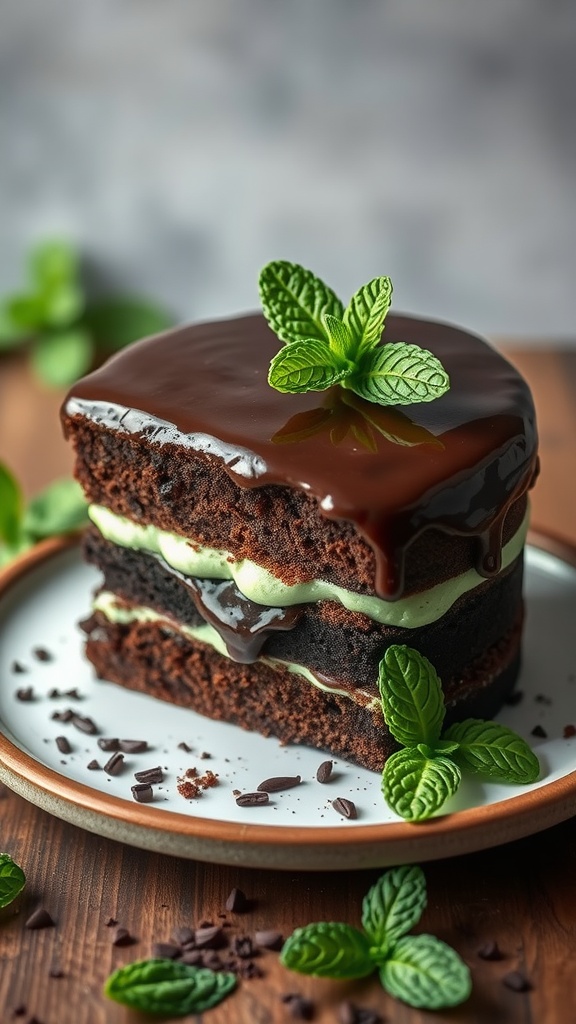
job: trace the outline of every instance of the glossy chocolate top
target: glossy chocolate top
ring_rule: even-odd
[[[269,361],[282,345],[259,314],[183,327],[130,346],[73,387],[64,406],[69,414],[80,413],[115,428],[144,434],[153,444],[174,443],[216,457],[240,487],[278,484],[299,488],[316,499],[324,516],[351,521],[372,546],[376,557],[376,592],[391,598],[401,594],[404,550],[427,526],[478,538],[477,568],[486,575],[498,572],[503,520],[510,504],[528,488],[535,474],[537,442],[533,404],[527,384],[509,363],[481,339],[449,325],[389,314],[382,341],[406,341],[431,350],[442,362],[452,380],[449,392],[435,401],[396,409],[368,403],[341,388],[295,395],[280,394],[266,383]]]

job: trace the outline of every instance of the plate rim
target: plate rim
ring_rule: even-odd
[[[319,827],[246,823],[199,817],[139,804],[94,789],[44,765],[14,744],[3,732],[4,724],[0,719],[0,778],[10,789],[62,819],[135,846],[198,859],[214,859],[221,863],[293,869],[296,851],[305,854],[301,867],[319,870],[384,866],[415,857],[427,860],[475,851],[535,833],[558,823],[576,813],[576,770],[535,790],[491,804],[462,810],[420,823],[358,824],[346,831],[346,824]],[[79,532],[42,541],[0,571],[0,600],[27,574],[79,544]],[[527,543],[576,568],[576,545],[546,530],[530,529]],[[334,859],[332,865],[325,862],[327,855]]]

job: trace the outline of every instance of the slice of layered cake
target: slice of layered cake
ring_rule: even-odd
[[[534,412],[529,389],[517,372],[484,341],[452,326],[390,314],[384,336],[388,352],[421,350],[438,360],[451,387],[434,400],[422,389],[410,405],[381,404],[364,396],[379,383],[354,388],[354,356],[343,335],[333,345],[336,381],[309,367],[308,378],[323,390],[278,391],[268,383],[269,366],[282,344],[261,314],[249,316],[179,328],[132,345],[74,386],[63,405],[63,425],[76,450],[76,473],[89,500],[92,525],[85,542],[86,557],[105,577],[86,624],[87,653],[100,677],[284,741],[306,743],[379,771],[394,745],[383,718],[377,683],[379,664],[389,644],[408,644],[432,661],[443,682],[449,719],[493,716],[512,688],[518,671],[522,622],[522,578],[528,491],[537,470]],[[318,310],[312,309],[319,345],[338,334],[338,306]],[[382,324],[373,351],[383,366]],[[295,344],[296,381],[306,385]],[[359,329],[348,315],[348,332]]]

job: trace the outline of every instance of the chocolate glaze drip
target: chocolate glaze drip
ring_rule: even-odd
[[[530,487],[537,469],[535,416],[529,388],[515,369],[481,339],[451,326],[400,316],[389,316],[383,340],[413,342],[437,354],[451,377],[451,390],[435,402],[412,405],[407,411],[413,424],[441,442],[406,445],[379,436],[376,452],[367,449],[352,434],[336,447],[327,432],[313,433],[294,443],[274,443],[292,419],[317,409],[323,402],[320,394],[283,395],[267,385],[268,364],[281,344],[259,314],[230,320],[180,328],[126,349],[73,387],[63,410],[68,415],[86,415],[111,427],[144,435],[152,444],[171,444],[201,452],[222,462],[229,476],[242,488],[276,484],[299,488],[316,499],[324,516],[350,521],[372,547],[376,562],[375,590],[382,598],[393,599],[402,596],[405,550],[423,530],[432,528],[477,539],[476,569],[487,577],[498,572],[504,519],[511,504]],[[365,402],[367,417],[375,407]]]

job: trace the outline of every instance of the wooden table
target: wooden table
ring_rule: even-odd
[[[43,1024],[117,1024],[138,1018],[101,996],[103,980],[118,965],[150,955],[152,941],[167,940],[173,927],[219,919],[232,886],[240,887],[255,904],[243,916],[227,915],[236,924],[232,934],[252,934],[256,929],[275,927],[287,936],[294,927],[313,921],[336,920],[358,923],[361,898],[379,871],[326,874],[288,873],[235,869],[153,855],[88,834],[47,815],[9,792],[0,801],[1,846],[25,867],[29,882],[21,899],[0,914],[0,1021],[36,1019]],[[387,1021],[402,1024],[437,1020],[479,1024],[568,1024],[576,1019],[573,975],[576,952],[576,822],[572,820],[536,836],[494,850],[425,865],[430,900],[422,925],[455,946],[472,967],[474,988],[470,1002],[452,1012],[435,1015],[416,1012],[388,998],[376,983],[334,983],[290,974],[279,965],[276,953],[266,953],[257,960],[265,976],[241,982],[236,994],[204,1017],[213,1024],[269,1024],[294,1019],[280,998],[283,993],[299,992],[315,1001],[315,1022],[336,1022],[338,1005],[344,998],[377,1010]],[[509,348],[509,356],[525,375],[534,390],[541,432],[542,474],[533,498],[533,522],[576,543],[576,351]],[[60,438],[56,415],[58,397],[33,385],[19,360],[0,361],[0,457],[12,465],[30,493],[70,467],[69,453]],[[49,909],[58,925],[42,931],[24,930],[23,922],[38,903]],[[501,977],[517,967],[526,973],[534,988],[519,994],[503,986]],[[132,947],[113,947],[108,919],[115,918],[139,940]],[[496,940],[506,958],[498,962],[483,962],[476,953],[487,940]],[[61,968],[63,977],[50,977],[50,967]],[[14,1018],[15,1008],[24,1005],[25,1013]]]

